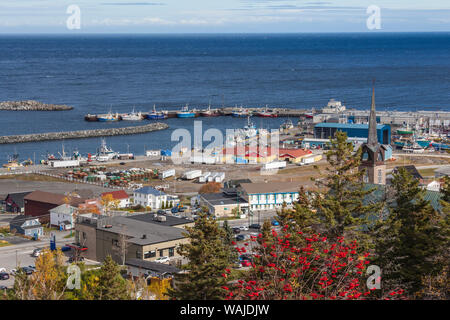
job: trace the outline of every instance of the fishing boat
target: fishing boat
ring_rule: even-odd
[[[102,139],[100,148],[97,150],[96,159],[99,161],[107,161],[118,157],[119,155],[119,153],[115,152],[110,148],[106,145],[106,143],[105,139]]]
[[[267,117],[265,118],[271,117],[269,118],[273,117],[277,117],[277,114],[273,113],[275,112],[269,111],[268,110],[267,105],[264,110],[260,112],[259,111],[256,115],[260,117]]]
[[[14,169],[22,166],[19,162],[18,157],[19,159],[19,155],[17,154],[13,154],[15,155],[10,156],[8,160],[8,163],[4,164],[3,165],[4,168]]]
[[[101,115],[97,117],[97,120],[101,122],[108,122],[115,121],[119,121],[120,117],[119,117],[118,113],[114,114],[111,113],[111,110],[109,113],[105,115]]]
[[[201,116],[206,117],[214,117],[219,116],[219,112],[218,114],[217,110],[211,110],[211,106],[209,104],[208,109],[204,110],[200,113]]]
[[[142,113],[140,112],[136,113],[134,109],[134,107],[132,111],[132,112],[128,114],[125,114],[121,116],[122,120],[127,121],[139,121],[143,119]]]
[[[426,150],[417,143],[418,142],[413,142],[413,144],[406,145],[401,149],[404,151],[410,153],[424,153],[425,151]]]
[[[150,120],[159,120],[166,119],[167,117],[167,113],[162,111],[157,112],[156,110],[156,106],[154,104],[153,109],[153,111],[151,113],[147,114],[146,118]]]
[[[250,116],[247,116],[247,124],[243,127],[245,128],[237,130],[238,134],[242,136],[244,138],[250,138],[254,137],[258,134],[258,130],[257,130],[255,125],[254,124],[250,119]]]
[[[280,129],[287,130],[294,128],[294,126],[291,120],[289,119],[284,122],[283,123],[280,127]]]
[[[197,115],[196,114],[194,111],[189,111],[188,106],[187,104],[186,106],[181,109],[182,110],[177,112],[177,117],[180,118],[193,118]]]
[[[233,110],[232,114],[230,114],[234,117],[248,117],[250,114],[248,110],[243,109],[242,104],[241,107],[237,110]]]

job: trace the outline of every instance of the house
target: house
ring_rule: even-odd
[[[25,215],[35,217],[40,217],[41,222],[48,221],[50,220],[50,210],[59,206],[66,203],[78,208],[78,205],[85,202],[85,199],[69,196],[63,194],[59,194],[40,191],[34,191],[24,197]]]
[[[15,217],[10,221],[10,231],[27,236],[34,237],[38,238],[44,234],[43,227],[40,222],[38,218],[23,215],[19,215]]]
[[[27,192],[13,193],[8,194],[5,199],[5,208],[7,212],[18,213],[23,213],[24,211],[24,197],[30,193],[32,192],[30,191]]]
[[[49,210],[50,212],[50,222],[51,226],[54,226],[60,228],[60,230],[69,230],[73,228],[74,224],[74,218],[78,211],[78,208],[72,206],[67,204],[64,204]]]
[[[426,186],[426,190],[439,192],[441,189],[441,182],[435,180],[431,182]]]
[[[157,190],[149,186],[148,186],[137,189],[133,193],[133,203],[136,205],[140,205],[144,207],[149,207],[153,210],[154,209],[160,209],[167,201],[167,194],[159,190]]]
[[[113,199],[118,201],[118,208],[125,208],[129,206],[130,204],[130,199],[128,194],[123,190],[116,190],[118,191],[106,192],[101,194],[101,198],[108,196],[106,195],[111,195]]]
[[[239,194],[233,195],[222,192],[218,193],[213,193],[199,194],[199,199],[200,205],[208,207],[210,213],[217,217],[229,217],[233,216],[233,210],[238,209],[240,213],[246,213],[249,205],[247,200],[241,197]]]
[[[167,256],[173,262],[181,261],[182,257],[176,252],[176,248],[182,243],[186,243],[188,240],[184,235],[184,226],[193,226],[193,221],[188,219],[150,214],[136,214],[131,216],[117,215],[113,217],[109,217],[90,214],[83,214],[78,216],[75,226],[75,242],[79,247],[83,249],[82,255],[86,258],[102,262],[109,254],[117,262],[122,264],[124,260],[135,259],[150,261],[155,261],[157,258]]]
[[[310,156],[312,155],[312,151],[307,149],[279,149],[279,155],[278,159],[282,161],[285,161],[293,163],[300,163],[304,157]]]
[[[300,186],[300,182],[272,182],[268,183],[264,182],[262,183],[245,183],[241,184],[240,189],[242,193],[242,197],[248,202],[250,210],[272,210],[280,208],[284,202],[289,206],[298,200]]]

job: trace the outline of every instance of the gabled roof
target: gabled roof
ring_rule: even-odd
[[[280,147],[279,152],[279,156],[281,157],[285,156],[289,156],[293,158],[297,158],[304,157],[304,156],[312,154],[312,152],[311,150],[303,149],[281,149]]]
[[[129,197],[129,195],[123,190],[119,190],[115,191],[107,192],[101,194],[101,197],[103,197],[109,194],[111,194],[113,198],[113,199],[117,200],[128,199]]]
[[[423,178],[417,169],[414,165],[408,165],[402,167],[415,178],[419,180],[422,180]],[[393,169],[392,173],[397,173],[399,169],[402,166],[398,166]]]
[[[35,217],[23,215],[18,215],[11,220],[10,219],[10,224],[16,225],[20,225],[20,227],[24,223],[29,220],[38,220],[39,222],[39,217]],[[40,226],[40,223],[39,224]]]
[[[77,211],[77,208],[74,207],[70,205],[63,204],[56,207],[48,211],[52,212],[56,212],[60,214],[71,214],[75,212],[73,211]]]
[[[85,199],[68,196],[61,194],[50,193],[37,190],[32,192],[26,196],[25,195],[24,200],[30,200],[39,202],[48,203],[56,205],[60,205],[65,203],[66,196],[69,200],[69,204],[77,207],[80,204],[85,202]]]
[[[145,187],[140,188],[134,191],[134,193],[148,194],[155,195],[166,195],[163,191],[157,190],[149,186],[145,186]]]
[[[125,265],[136,267],[145,270],[153,271],[153,272],[164,275],[165,274],[172,274],[179,273],[180,269],[170,265],[139,259],[127,259],[125,263]]]

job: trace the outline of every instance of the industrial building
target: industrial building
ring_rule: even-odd
[[[369,124],[353,124],[331,123],[318,123],[314,128],[314,138],[319,139],[327,139],[335,136],[336,131],[346,132],[349,138],[367,138],[369,131]],[[383,125],[377,124],[377,131],[378,143],[388,145],[391,143],[391,129],[389,125]]]

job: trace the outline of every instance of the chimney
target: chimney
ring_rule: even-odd
[[[142,239],[147,239],[147,238],[146,234],[143,234],[141,238]]]

